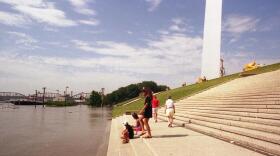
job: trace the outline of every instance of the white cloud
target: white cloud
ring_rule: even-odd
[[[25,47],[26,48],[31,49],[40,48],[35,44],[38,43],[38,41],[29,35],[25,34],[26,33],[16,32],[8,32],[6,33],[10,34],[15,42],[15,44],[18,44]]]
[[[89,9],[89,8],[88,4],[89,0],[69,0],[70,2],[75,8],[74,8],[76,12],[77,12],[81,14],[90,15],[95,15],[96,13],[96,11],[92,9]]]
[[[23,26],[29,23],[29,20],[25,17],[21,15],[12,13],[4,12],[0,11],[0,23],[7,25],[14,26]]]
[[[73,6],[80,7],[81,7],[85,6],[88,0],[69,0]]]
[[[100,34],[104,32],[103,30],[86,30],[83,32],[87,33],[94,34]]]
[[[45,26],[43,29],[43,30],[51,32],[58,32],[58,29],[51,27]]]
[[[97,41],[95,45],[89,43],[84,41],[78,40],[72,40],[71,42],[75,44],[75,47],[81,50],[88,52],[92,52],[97,53],[103,55],[122,56],[128,56],[133,55],[136,53],[136,49],[135,49],[132,47],[131,47],[125,43],[120,43],[108,41]]]
[[[186,30],[186,29],[177,25],[172,25],[168,28],[172,31],[181,32],[185,32]]]
[[[75,57],[71,58],[67,57],[42,56],[34,55],[25,55],[21,54],[13,55],[13,52],[1,52],[0,65],[8,65],[9,67],[4,69],[0,69],[0,86],[6,88],[12,88],[2,82],[6,82],[17,85],[24,90],[33,90],[43,85],[48,87],[58,89],[66,85],[78,87],[84,90],[91,90],[93,86],[99,88],[104,87],[108,90],[111,91],[128,84],[140,82],[144,80],[152,80],[158,83],[167,85],[173,87],[179,87],[184,81],[193,82],[200,72],[200,60],[202,41],[202,37],[191,37],[181,34],[160,35],[158,39],[146,41],[145,45],[140,47],[121,42],[105,41],[100,41],[92,42],[77,40],[72,40],[73,45],[78,49],[77,52],[82,57]],[[82,51],[93,53],[85,55],[88,57],[83,57]],[[57,82],[61,77],[65,77],[62,82]],[[60,45],[55,42],[49,44]],[[48,79],[41,79],[44,77],[48,77]]]
[[[148,10],[148,11],[152,12],[153,11],[159,6],[162,1],[163,0],[146,0],[146,2],[148,2],[150,6]]]
[[[243,34],[241,33],[256,31],[257,29],[257,25],[260,20],[256,18],[248,16],[237,15],[233,14],[226,17],[225,22],[223,22],[223,31],[228,32],[234,34]]]
[[[77,25],[76,22],[73,21],[66,18],[64,12],[55,8],[53,4],[50,3],[46,6],[48,7],[41,8],[37,8],[29,6],[15,6],[15,9],[27,15],[41,23],[46,23],[50,25],[62,27],[74,26]]]
[[[96,11],[95,11],[91,9],[83,8],[79,8],[81,9],[76,9],[76,13],[77,12],[81,14],[90,15],[96,15]]]
[[[193,27],[188,25],[183,18],[175,17],[177,18],[173,18],[171,21],[172,23],[170,27],[169,28],[170,31],[181,33],[184,32],[191,32],[193,31]]]
[[[91,20],[79,20],[79,22],[83,24],[95,26],[99,25],[100,22],[98,20],[94,19],[89,19]]]
[[[160,34],[165,35],[169,34],[169,31],[163,30],[158,30],[157,32]]]
[[[44,86],[47,86],[47,92],[54,92],[58,89],[61,90],[65,89],[65,86],[69,86],[71,91],[72,89],[76,92],[89,92],[93,90],[98,90],[102,88],[106,88],[106,92],[112,91],[112,89],[116,89],[121,86],[127,85],[129,83],[137,83],[136,79],[127,75],[120,73],[107,73],[103,71],[93,70],[85,70],[81,68],[75,71],[75,68],[71,68],[71,72],[66,68],[61,67],[59,64],[63,65],[69,63],[71,60],[55,58],[33,57],[15,55],[13,56],[9,54],[0,57],[0,66],[5,66],[5,68],[0,68],[0,83],[1,89],[12,91],[16,91],[28,94],[29,93],[33,93],[35,89],[40,89]],[[63,81],[57,81],[62,79],[63,77]]]
[[[69,45],[59,41],[51,41],[49,42],[44,42],[43,44],[47,45],[48,47],[50,45],[55,47],[68,48],[69,46]]]
[[[46,2],[42,0],[0,0],[0,2],[8,4],[12,6],[11,8],[23,14],[40,23],[46,23],[53,26],[65,27],[78,25],[75,21],[68,19],[63,11],[58,9],[54,6],[54,3],[48,2]]]
[[[174,18],[173,17],[172,22],[177,25],[184,24],[184,20],[182,18],[176,17],[178,18]]]
[[[189,70],[199,69],[200,64],[199,57],[200,57],[202,40],[200,37],[196,37],[192,38],[181,34],[175,34],[171,35],[165,35],[161,36],[159,40],[152,40],[148,42],[146,47],[138,47],[129,45],[125,43],[121,43],[109,41],[97,41],[96,44],[91,44],[87,42],[78,40],[71,40],[75,45],[75,47],[83,51],[97,53],[103,55],[102,59],[97,60],[92,62],[101,62],[109,66],[112,68],[116,67],[116,62],[121,62],[121,65],[118,65],[127,72],[133,72],[145,74],[171,74],[180,73],[181,70],[187,70],[180,65],[185,64],[189,64]]]
[[[46,4],[42,1],[44,0],[0,0],[0,2],[12,5],[19,5],[23,6],[22,5],[26,6],[41,7],[42,7]]]

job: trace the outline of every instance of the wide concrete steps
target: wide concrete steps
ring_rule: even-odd
[[[257,93],[255,92],[251,94],[246,93],[242,93],[242,95],[240,92],[236,94],[231,93],[230,95],[226,94],[225,95],[221,94],[210,95],[208,94],[207,96],[205,95],[204,94],[203,99],[198,98],[198,96],[190,97],[189,96],[188,101],[190,100],[194,101],[201,100],[223,100],[240,99],[257,99],[261,97],[266,98],[280,98],[279,91],[274,91],[276,92],[263,92]]]
[[[221,111],[216,111],[200,110],[192,109],[185,110],[177,109],[176,112],[179,113],[190,114],[194,114],[206,117],[210,117],[214,118],[225,119],[229,120],[247,122],[261,124],[265,125],[280,126],[280,122],[279,115],[277,114],[256,113],[240,112]]]
[[[268,95],[264,96],[260,95],[251,96],[241,97],[243,96],[236,97],[238,96],[232,97],[227,97],[223,96],[217,97],[210,97],[212,96],[206,97],[201,97],[194,99],[189,99],[189,98],[185,100],[181,100],[180,102],[185,102],[183,101],[192,102],[198,102],[205,101],[203,102],[212,101],[210,102],[220,101],[222,100],[226,102],[229,101],[246,101],[250,102],[261,101],[268,101],[266,100],[273,101],[280,101],[280,95],[278,94],[274,94],[276,95]],[[279,92],[280,94],[280,91]]]
[[[278,126],[266,125],[261,123],[247,122],[248,121],[233,120],[230,118],[225,118],[217,117],[212,115],[198,113],[188,112],[189,113],[183,112],[178,112],[177,110],[176,115],[176,119],[190,123],[194,120],[209,122],[214,123],[223,124],[228,126],[232,126],[249,129],[256,130],[264,132],[267,132],[280,135],[280,130]],[[163,113],[160,115],[164,115]]]
[[[202,96],[207,98],[208,97],[222,97],[220,96],[228,97],[228,93],[229,93],[233,96],[238,96],[236,97],[244,96],[248,96],[265,95],[271,95],[279,93],[280,87],[272,88],[268,88],[268,86],[264,87],[267,88],[266,92],[263,92],[263,90],[245,90],[247,91],[242,90],[240,90],[244,88],[237,89],[233,91],[233,90],[222,89],[224,90],[225,91],[217,90],[214,88],[209,89],[207,92],[203,92],[199,93],[194,97],[190,97],[190,99],[195,98],[198,96]],[[264,88],[263,86],[262,89]],[[231,85],[230,87],[232,87]],[[271,87],[273,87],[272,85]],[[221,89],[223,88],[219,88]]]
[[[248,104],[211,104],[213,103],[209,104],[205,103],[197,104],[193,104],[192,102],[192,105],[184,105],[184,103],[180,103],[180,105],[175,105],[179,108],[192,108],[203,107],[207,107],[224,108],[244,108],[261,109],[280,109],[280,104],[256,104],[254,103],[250,104],[246,103]]]
[[[280,136],[276,134],[275,133],[280,133],[277,129],[277,127],[267,126],[263,126],[259,128],[257,127],[261,125],[255,125],[255,126],[249,123],[239,122],[220,119],[211,118],[198,116],[194,115],[189,115],[179,114],[175,116],[176,120],[180,120],[186,123],[192,123],[217,129],[219,129],[230,132],[251,137],[258,139],[262,139],[265,141],[270,141],[274,143],[280,144],[279,140]],[[275,132],[273,133],[275,134],[267,132],[270,131]],[[266,132],[264,131],[267,130]]]
[[[267,94],[261,94],[257,93],[252,95],[246,95],[242,93],[241,93],[234,95],[228,93],[227,95],[222,95],[217,93],[216,95],[196,95],[192,97],[190,97],[186,99],[182,99],[179,101],[177,102],[182,102],[186,101],[190,102],[207,101],[214,101],[212,102],[218,101],[222,101],[220,100],[226,101],[230,101],[234,100],[239,101],[263,101],[268,100],[273,101],[271,100],[278,101],[279,103],[280,99],[280,90],[274,93],[264,92]]]
[[[209,110],[224,111],[241,112],[257,113],[261,113],[276,114],[280,114],[280,110],[278,109],[274,109],[266,108],[268,109],[264,108],[265,109],[259,108],[222,108],[206,106],[204,107],[192,107],[192,109],[205,110]],[[190,107],[188,108],[184,108],[180,107],[180,109],[178,106],[178,109],[185,110],[190,109]]]
[[[273,100],[269,99],[269,100],[262,99],[258,100],[256,99],[253,101],[252,99],[251,101],[247,100],[242,101],[240,100],[235,100],[237,101],[232,100],[228,101],[230,100],[223,100],[225,101],[219,100],[210,100],[206,101],[208,100],[203,101],[205,100],[197,101],[183,101],[179,103],[179,105],[181,104],[185,104],[190,105],[188,104],[194,105],[199,104],[197,105],[201,104],[203,105],[208,104],[206,105],[210,104],[215,105],[213,104],[232,105],[263,105],[280,105],[280,101],[278,100]]]
[[[228,141],[232,141],[239,145],[268,154],[280,156],[280,70],[272,72],[243,78],[236,79],[232,81],[210,89],[187,98],[179,100],[175,105],[176,109],[174,122],[179,125],[183,125],[187,128]],[[168,120],[163,111],[165,109],[159,109],[159,119]]]
[[[198,132],[231,142],[231,143],[235,143],[244,147],[267,154],[272,155],[280,155],[280,147],[278,137],[276,139],[272,137],[277,136],[269,134],[269,136],[263,137],[264,134],[257,132],[259,131],[254,131],[246,129],[237,128],[235,127],[225,126],[221,124],[218,124],[200,121],[191,119],[191,123],[190,121],[186,121],[185,122],[186,118],[181,118],[177,116],[176,115],[174,123],[179,125],[183,125],[187,128]],[[163,120],[167,120],[167,119],[163,114],[159,114],[159,118]],[[272,138],[274,139],[272,140],[268,140]]]

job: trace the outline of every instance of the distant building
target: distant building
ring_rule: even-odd
[[[65,101],[65,96],[58,96],[54,98],[53,97],[53,101]]]

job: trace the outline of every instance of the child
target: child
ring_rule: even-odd
[[[129,142],[129,139],[133,139],[134,138],[134,134],[132,126],[127,123],[129,122],[125,122],[124,124],[125,128],[122,132],[122,136],[121,137],[123,145],[124,144]]]
[[[142,130],[140,120],[137,114],[138,113],[133,112],[135,113],[132,113],[132,116],[135,120],[136,122],[134,127],[133,125],[133,129],[136,133],[135,134],[137,135],[137,132]]]

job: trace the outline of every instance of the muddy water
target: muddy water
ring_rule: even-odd
[[[110,126],[111,110],[107,108],[92,108],[84,105],[71,107],[63,107],[59,108],[55,107],[50,107],[42,108],[42,106],[37,106],[37,109],[33,106],[15,106],[11,104],[7,104],[0,103],[0,156],[64,156],[93,156],[97,155],[99,156],[106,155],[110,130]]]

